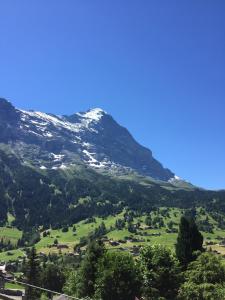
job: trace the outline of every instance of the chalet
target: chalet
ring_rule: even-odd
[[[10,281],[14,280],[14,276],[10,273],[6,271],[6,264],[0,266],[0,289],[1,293],[6,294],[8,294],[8,290],[10,293],[10,290],[5,289],[5,283],[7,283],[9,279],[9,281]],[[1,296],[0,299],[2,299]]]
[[[3,274],[4,279],[7,280],[11,280],[9,281],[14,280],[14,275],[10,273],[6,272],[7,273]]]
[[[2,273],[6,272],[6,264],[1,264],[0,267],[0,272]]]
[[[216,243],[212,241],[207,241],[204,243],[208,246],[209,245],[214,245]],[[222,247],[223,245],[224,244],[221,245]],[[225,246],[225,245],[224,245],[224,246]]]
[[[159,232],[157,233],[152,233],[151,236],[160,236],[162,234]]]
[[[120,245],[120,243],[116,241],[110,240],[109,243],[111,246],[116,246]]]

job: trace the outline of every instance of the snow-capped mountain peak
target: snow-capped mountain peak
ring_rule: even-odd
[[[82,117],[85,118],[90,119],[95,121],[99,121],[102,117],[103,115],[108,114],[105,111],[100,108],[94,108],[87,111],[88,112],[81,113],[77,113],[77,115]]]
[[[126,172],[135,171],[141,174],[150,176],[156,179],[167,181],[174,177],[174,173],[164,167],[152,156],[152,152],[148,149],[140,145],[132,136],[127,129],[121,126],[108,114],[103,110],[99,108],[91,109],[85,112],[81,112],[68,116],[65,115],[61,116],[35,111],[28,111],[15,109],[12,104],[3,99],[0,99],[0,143],[7,143],[23,162],[28,162],[36,167],[40,169],[63,169],[71,167],[72,164],[80,163],[84,163],[92,168],[106,170],[110,172]]]

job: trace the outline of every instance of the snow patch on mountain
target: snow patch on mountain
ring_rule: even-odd
[[[0,137],[2,140],[12,144],[13,149],[23,162],[27,161],[36,167],[44,169],[61,168],[69,167],[73,164],[77,164],[83,163],[93,168],[105,170],[111,172],[121,174],[135,171],[143,175],[166,181],[180,180],[170,170],[165,168],[152,155],[152,151],[140,145],[132,136],[127,129],[121,126],[109,115],[103,110],[99,108],[91,109],[85,112],[81,112],[70,115],[57,115],[30,110],[20,110],[16,108],[4,99],[0,100],[0,125],[4,128],[5,124],[9,125],[6,130],[2,130]]]
[[[65,155],[60,154],[56,154],[52,153],[50,155],[52,159],[53,157],[54,162],[57,162],[62,160],[63,159]]]
[[[82,117],[85,118],[90,119],[92,121],[99,121],[106,112],[103,110],[99,108],[93,108],[95,109],[90,109],[90,110],[84,113],[77,113],[77,115]]]
[[[67,169],[69,167],[64,164],[61,164],[59,167],[59,169]]]
[[[170,183],[174,183],[178,181],[183,181],[179,176],[175,175],[173,175],[175,176],[171,178],[167,181]]]
[[[73,132],[79,132],[81,128],[81,124],[75,124],[68,122],[64,120],[59,117],[50,115],[45,113],[33,111],[22,111],[23,115],[21,119],[25,122],[29,121],[31,123],[37,126],[36,127],[36,128],[42,131],[47,129],[47,126],[52,125],[57,128],[63,128]]]
[[[60,131],[62,129],[67,130],[73,133],[78,133],[83,132],[87,129],[92,132],[99,133],[96,129],[91,126],[92,122],[96,123],[100,121],[103,115],[107,113],[102,110],[103,109],[96,108],[92,109],[85,113],[77,113],[76,115],[79,117],[77,122],[73,123],[67,121],[65,117],[53,115],[36,111],[31,111],[19,110],[22,114],[21,119],[24,127],[27,127],[27,123],[30,123],[29,127],[33,125],[39,132],[40,130],[42,135],[49,138],[53,137],[52,133],[47,130],[48,126],[53,126]]]
[[[92,156],[95,155],[95,153],[91,153],[88,151],[84,149],[83,152],[88,158],[87,162],[90,163],[98,163],[98,161]]]

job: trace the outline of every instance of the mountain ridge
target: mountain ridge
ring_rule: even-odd
[[[69,115],[57,115],[30,110],[21,110],[15,107],[7,100],[0,98],[0,116],[5,115],[0,121],[0,126],[4,129],[0,135],[0,141],[10,143],[15,152],[25,163],[29,159],[30,163],[35,166],[43,169],[54,168],[66,168],[74,163],[81,162],[95,169],[107,170],[109,172],[117,173],[135,171],[142,175],[149,176],[155,179],[166,181],[173,179],[175,174],[168,169],[163,167],[161,163],[154,158],[151,151],[137,142],[126,128],[118,124],[113,117],[100,108],[89,109],[85,112],[80,112]],[[29,153],[31,157],[27,157]]]
[[[171,171],[164,169],[160,163],[154,159],[150,150],[138,144],[126,128],[119,125],[111,116],[99,109],[92,110],[67,116],[57,116],[40,112],[19,110],[6,100],[0,100],[0,225],[6,225],[9,213],[14,218],[13,225],[28,231],[39,226],[60,228],[61,226],[70,225],[89,217],[98,216],[106,216],[120,212],[126,207],[134,211],[147,213],[157,207],[164,206],[191,208],[197,205],[213,211],[225,211],[224,202],[224,191],[207,191],[191,185],[177,178]],[[146,165],[146,169],[141,168]]]

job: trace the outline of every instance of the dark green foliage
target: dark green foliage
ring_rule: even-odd
[[[134,212],[132,211],[126,211],[124,214],[124,220],[129,223],[129,222],[133,222],[134,214]]]
[[[77,245],[78,247],[82,247],[88,244],[90,240],[88,237],[84,236],[83,235],[80,239],[79,245]],[[74,246],[76,249],[76,245]]]
[[[97,239],[101,237],[107,233],[107,230],[104,222],[103,222],[99,225],[100,226],[93,231],[95,232],[90,233],[89,238],[92,240]]]
[[[152,220],[151,215],[148,215],[145,219],[145,223],[147,226],[151,226],[152,224]]]
[[[153,224],[151,225],[157,228],[160,228],[164,226],[164,223],[163,218],[158,215],[156,215],[152,220],[151,224]]]
[[[25,231],[24,230],[21,238],[18,242],[18,247],[31,246],[32,246],[36,243],[40,241],[40,233],[37,229],[33,228],[28,229],[30,230]]]
[[[97,220],[93,217],[91,217],[87,219],[84,221],[84,224],[95,223],[96,221]]]
[[[200,220],[197,222],[198,228],[201,232],[202,231],[210,233],[213,233],[213,225],[209,222],[209,218],[207,216],[204,220]]]
[[[42,269],[42,274],[41,279],[42,285],[44,288],[58,292],[62,292],[63,285],[65,284],[65,276],[62,270],[63,266],[59,267],[55,264],[51,263],[48,263],[47,266]]]
[[[25,231],[32,227],[44,226],[44,228],[61,228],[65,226],[69,226],[83,219],[91,218],[94,216],[106,216],[120,212],[126,207],[128,210],[123,217],[126,222],[132,222],[134,216],[138,211],[140,214],[151,212],[154,206],[174,206],[182,208],[190,208],[194,206],[204,206],[207,211],[225,213],[225,191],[212,192],[214,191],[173,189],[172,191],[165,188],[154,182],[150,182],[150,184],[140,184],[138,181],[121,179],[110,176],[100,174],[82,165],[77,165],[75,169],[72,169],[67,172],[60,170],[47,170],[42,172],[38,169],[25,165],[6,147],[0,146],[0,225],[7,221],[7,212],[11,212],[15,218],[14,225]],[[156,226],[163,226],[163,223],[159,220],[154,220]],[[163,215],[168,216],[168,211],[164,208]],[[222,219],[220,219],[220,227],[224,226]],[[79,201],[79,199],[86,199],[87,201]]]
[[[169,221],[167,225],[168,227],[168,229],[172,230],[174,225],[174,222],[173,221]]]
[[[162,299],[168,299],[175,300],[181,280],[181,271],[179,267],[178,262],[176,259],[168,249],[160,245],[155,246],[148,246],[143,248],[141,252],[141,273],[143,277],[143,294],[146,300],[151,299],[151,300]]]
[[[64,233],[69,231],[69,228],[66,226],[62,228],[62,232],[64,232]]]
[[[195,207],[191,207],[193,208],[186,209],[184,213],[184,216],[189,219],[195,219],[196,217],[197,212]],[[201,210],[200,213],[201,215]]]
[[[225,228],[225,219],[223,214],[217,212],[209,211],[208,213],[210,214],[215,221],[217,221],[218,225],[219,228],[224,230]]]
[[[48,233],[49,232],[45,231],[43,233],[43,237],[47,237]]]
[[[169,212],[170,208],[162,208],[160,212],[163,217],[170,217],[170,216]]]
[[[117,219],[115,223],[115,228],[118,230],[122,230],[125,226],[125,221],[122,219]]]
[[[70,274],[65,287],[65,291],[69,294],[79,297],[87,297],[85,296],[93,297],[95,290],[94,286],[95,286],[98,264],[99,260],[104,256],[105,250],[102,242],[98,240],[99,241],[91,241],[88,246],[85,256],[81,264],[81,266],[77,273],[72,273]]]
[[[28,261],[26,269],[26,282],[31,285],[40,286],[40,271],[39,260],[38,262],[36,251],[34,247],[32,247],[28,257]],[[27,299],[31,300],[35,300],[39,299],[40,293],[37,289],[27,286],[26,289],[26,295]]]
[[[185,218],[187,217],[182,216],[180,221],[178,237],[177,238],[176,249],[176,253],[177,257],[181,263],[185,266],[194,259],[194,252],[197,251],[203,251],[203,237],[201,233],[199,231],[193,219]]]
[[[134,300],[135,296],[140,296],[140,272],[135,264],[133,259],[129,254],[109,252],[104,255],[103,259],[99,261],[97,275],[95,287],[95,299],[108,300]]]
[[[7,219],[7,213],[8,209],[7,204],[7,198],[6,200],[5,196],[0,196],[0,225],[4,225],[6,223]],[[0,185],[0,195],[4,195],[4,190],[1,186],[1,183]]]
[[[17,245],[13,245],[10,240],[1,238],[0,243],[0,252],[5,251],[9,251],[17,248]]]
[[[137,231],[136,226],[131,222],[129,222],[128,225],[127,230],[128,228],[128,231],[132,233],[136,233]]]
[[[213,254],[209,253],[203,253],[195,261],[190,263],[186,272],[185,273],[185,283],[181,287],[179,291],[179,299],[186,300],[220,300],[225,299],[225,286],[224,288],[225,280],[225,268],[221,259]]]

